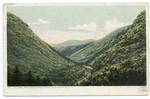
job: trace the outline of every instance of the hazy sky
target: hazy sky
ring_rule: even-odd
[[[99,39],[103,37],[112,31],[120,27],[131,24],[140,12],[146,9],[145,6],[124,6],[104,5],[106,6],[102,5],[91,6],[87,5],[88,6],[21,6],[10,6],[8,7],[8,11],[16,15],[29,25],[30,28],[42,39],[48,43],[53,44],[55,44],[63,42],[72,39],[80,40],[91,39]]]

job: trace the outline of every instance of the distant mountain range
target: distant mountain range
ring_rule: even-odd
[[[86,40],[69,40],[60,44],[54,45],[53,46],[55,49],[64,55],[68,57],[72,54],[79,50],[84,48],[95,41],[96,40],[90,39]]]
[[[74,46],[79,45],[81,45],[87,43],[94,42],[96,40],[92,39],[87,39],[89,40],[69,40],[62,43],[53,45],[52,43],[53,48],[54,47],[59,48],[66,46],[71,46],[76,45]]]

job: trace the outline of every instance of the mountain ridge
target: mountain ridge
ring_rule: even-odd
[[[56,43],[53,47],[66,46],[80,45],[83,44],[95,41],[94,39],[78,40],[72,39],[71,39],[72,40],[68,40],[64,42],[57,44]]]
[[[69,40],[64,42],[60,44],[58,44],[54,46],[53,47],[58,51],[64,55],[68,57],[69,56],[79,50],[84,48],[92,43],[96,41],[97,40],[90,39],[86,39],[88,40]]]

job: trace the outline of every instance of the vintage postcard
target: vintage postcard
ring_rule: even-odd
[[[72,3],[65,3],[43,4],[4,4],[4,11],[3,15],[4,17],[4,96],[39,96],[62,95],[149,95],[148,66],[148,42],[149,26],[148,22],[149,18],[148,13],[149,12],[148,3]]]

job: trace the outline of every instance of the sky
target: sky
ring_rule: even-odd
[[[51,6],[8,6],[6,10],[10,12],[21,18],[24,22],[26,22],[33,31],[34,33],[38,35],[41,39],[50,44],[56,44],[64,42],[68,40],[78,40],[95,39],[97,40],[102,38],[108,34],[112,31],[116,29],[133,23],[137,16],[140,12],[146,9],[144,5],[120,5],[122,6],[116,5],[93,5],[95,6],[87,5],[73,6],[69,5],[63,6],[62,5],[58,6],[54,6],[50,5]]]

